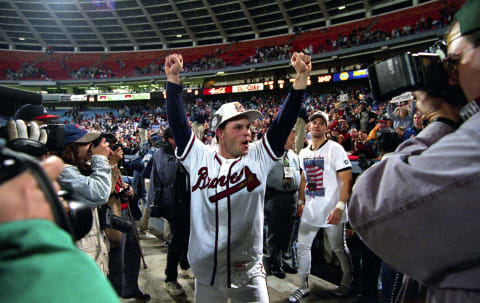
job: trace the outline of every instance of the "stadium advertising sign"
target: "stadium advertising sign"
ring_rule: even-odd
[[[213,88],[203,89],[203,95],[214,95],[219,94],[238,93],[256,91],[263,90],[264,88],[264,84],[262,83],[256,83],[254,84],[250,84],[238,85],[221,87]]]
[[[367,69],[361,69],[363,70],[349,71],[333,74],[333,81],[337,82],[338,81],[343,81],[355,79],[366,78],[368,77],[368,74]]]
[[[328,74],[324,75],[318,76],[318,83],[326,83],[331,82],[333,78],[332,75]]]
[[[203,95],[211,95],[222,94],[231,93],[232,91],[232,86],[226,86],[228,87],[223,87],[213,88],[203,89]]]
[[[232,86],[232,92],[235,93],[246,92],[263,90],[264,88],[264,84],[262,83],[255,83],[257,84],[252,84],[238,85]]]
[[[70,97],[70,101],[75,101],[86,102],[87,100],[87,95],[71,95]]]
[[[134,93],[130,94],[125,94],[111,95],[113,94],[105,95],[98,95],[97,100],[101,102],[104,101],[120,101],[141,100],[149,100],[150,98],[150,93]]]

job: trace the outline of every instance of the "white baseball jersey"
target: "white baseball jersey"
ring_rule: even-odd
[[[275,155],[265,137],[260,141],[250,145],[248,154],[234,159],[226,159],[219,155],[216,150],[206,146],[192,134],[183,154],[177,156],[190,174],[191,196],[191,222],[188,258],[197,279],[205,284],[221,288],[246,285],[249,279],[256,275],[264,274],[260,264],[263,249],[264,200],[267,175],[278,159]]]
[[[343,183],[336,173],[343,170],[351,169],[351,164],[343,147],[336,142],[328,140],[321,146],[312,152],[310,145],[299,152],[300,164],[306,178],[305,196],[306,200],[301,220],[310,225],[320,227],[329,227],[334,225],[327,224],[327,219],[329,214],[335,207],[339,200],[341,189]],[[347,211],[345,210],[342,216],[341,223],[346,222],[346,215]]]

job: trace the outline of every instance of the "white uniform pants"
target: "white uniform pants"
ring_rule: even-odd
[[[347,247],[344,244],[344,239],[343,234],[344,228],[344,224],[341,223],[334,226],[326,228],[323,228],[325,239],[329,243],[331,248],[339,260],[343,274],[341,284],[346,287],[350,287],[351,281],[351,267],[350,254]],[[311,269],[311,248],[316,235],[320,228],[301,222],[299,227],[298,242],[297,255],[299,268],[298,269],[301,281],[307,278]]]
[[[231,303],[250,302],[268,303],[269,301],[266,279],[264,276],[254,276],[246,286],[235,288],[232,284],[232,288],[219,288],[204,284],[195,279],[195,296],[194,303],[227,303],[229,298],[231,299]]]

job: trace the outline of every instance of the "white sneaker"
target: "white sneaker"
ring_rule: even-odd
[[[169,282],[165,282],[164,288],[170,295],[175,296],[180,296],[185,294],[185,292],[181,285],[176,281],[173,281]]]
[[[289,298],[289,302],[296,303],[296,302],[300,302],[301,300],[309,295],[311,291],[309,288],[305,288],[307,289],[298,289],[293,292],[290,296]]]
[[[180,271],[180,275],[185,278],[190,279],[194,279],[195,277],[194,273],[192,272],[191,268],[185,270],[181,269]]]
[[[157,237],[148,230],[146,232],[145,230],[144,236],[148,239],[156,239]]]

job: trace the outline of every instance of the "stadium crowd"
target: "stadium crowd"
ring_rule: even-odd
[[[305,109],[308,116],[319,110],[327,112],[329,116],[329,125],[328,137],[342,144],[347,152],[353,155],[363,154],[369,159],[377,158],[380,154],[378,149],[377,132],[391,131],[397,134],[400,140],[403,141],[418,133],[424,126],[420,115],[416,115],[414,120],[415,108],[413,98],[388,106],[374,101],[366,87],[358,87],[336,92],[332,94],[307,96],[305,103]],[[147,120],[149,125],[148,136],[161,135],[167,126],[165,107],[159,106],[130,105],[101,114],[96,114],[94,110],[76,110],[67,112],[60,117],[60,121],[76,124],[87,130],[115,133],[117,137],[124,145],[126,154],[134,154],[138,152],[140,139],[137,128],[142,119]],[[277,114],[284,96],[280,93],[273,94],[262,93],[258,94],[245,94],[240,98],[220,100],[207,97],[193,99],[185,104],[190,123],[200,122],[204,130],[201,140],[207,144],[211,144],[214,134],[210,127],[211,114],[217,110],[223,102],[240,101],[246,108],[260,111],[262,115],[260,119],[252,124],[252,132],[257,140],[261,138],[272,121]],[[306,145],[310,138],[307,128]],[[348,101],[339,100],[347,95]]]
[[[325,53],[393,39],[444,27],[450,23],[456,11],[456,7],[452,5],[441,10],[438,18],[426,17],[422,16],[415,24],[406,24],[400,27],[395,27],[392,31],[381,29],[372,29],[361,27],[354,29],[349,34],[341,33],[337,34],[336,38],[329,38],[320,44],[316,41],[304,42],[308,45],[301,50],[311,55]],[[81,66],[74,69],[70,68],[68,55],[58,62],[63,70],[67,70],[72,79],[99,79],[114,78],[118,76],[113,70],[119,65],[123,75],[125,72],[125,62],[120,58],[111,66],[96,63],[91,66]],[[215,53],[211,53],[195,58],[185,63],[184,70],[188,72],[192,72],[215,69],[221,69],[235,64],[220,56],[225,53],[231,55],[236,54],[235,43],[222,48],[217,49]],[[254,55],[245,55],[239,62],[244,65],[248,65],[287,59],[291,57],[292,52],[295,51],[294,42],[298,34],[286,45],[272,45],[256,48]],[[42,68],[38,69],[30,63],[24,62],[20,70],[9,69],[5,71],[6,79],[15,80],[29,78],[55,78],[53,74]],[[164,75],[164,65],[159,63],[152,63],[145,66],[133,66],[133,70],[127,71],[131,76]],[[99,58],[101,63],[108,56],[104,54]],[[45,60],[54,60],[53,57],[49,57]]]

